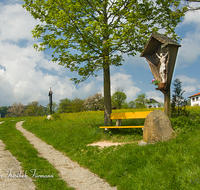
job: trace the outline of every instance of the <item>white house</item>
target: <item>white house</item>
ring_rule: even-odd
[[[191,106],[199,105],[198,106],[200,105],[200,92],[198,93],[188,97],[189,98],[191,98]]]

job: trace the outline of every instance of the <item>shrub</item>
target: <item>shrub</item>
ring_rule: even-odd
[[[179,117],[169,119],[171,120],[172,127],[175,131],[179,132],[177,131],[183,132],[194,131],[197,127],[200,122],[197,116],[195,119],[192,119],[188,117],[183,116],[179,116]]]

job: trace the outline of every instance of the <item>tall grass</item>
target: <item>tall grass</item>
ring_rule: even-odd
[[[40,138],[49,144],[53,145],[57,149],[61,151],[84,167],[88,167],[92,172],[96,173],[101,177],[107,180],[111,185],[115,186],[117,185],[119,190],[146,189],[159,189],[168,189],[172,190],[183,189],[199,189],[200,177],[200,162],[199,158],[200,154],[200,127],[199,125],[200,121],[198,117],[200,109],[188,107],[190,109],[192,117],[195,117],[195,127],[192,131],[188,130],[187,133],[178,133],[176,138],[170,140],[170,141],[153,144],[146,146],[138,146],[137,141],[142,139],[142,129],[121,129],[110,132],[107,132],[103,129],[98,128],[103,125],[103,112],[87,112],[67,114],[62,114],[53,120],[48,120],[44,117],[38,117],[28,118],[26,122],[23,125],[26,129],[34,133]],[[119,141],[132,142],[134,143],[115,147],[102,148],[87,146],[87,144],[97,141],[103,141],[101,140]],[[130,124],[134,122],[139,123],[144,121],[138,121],[128,120],[124,121],[124,125]],[[128,111],[126,110],[120,110],[120,112]],[[127,110],[129,111],[135,111],[137,110]],[[113,111],[118,112],[119,110]]]

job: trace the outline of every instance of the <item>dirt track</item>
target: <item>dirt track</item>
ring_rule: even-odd
[[[16,160],[16,158],[7,150],[5,150],[5,145],[1,139],[0,141],[0,189],[3,190],[34,190],[35,188],[35,186],[31,179],[28,176],[24,177],[22,176],[25,176],[23,171],[20,165],[20,162]],[[21,178],[16,178],[18,177],[14,176],[18,174],[21,174]],[[2,123],[1,121],[0,124]]]
[[[87,169],[85,168],[80,167],[77,163],[71,160],[66,156],[62,153],[56,150],[50,145],[48,145],[40,139],[38,138],[33,134],[24,129],[22,126],[23,121],[16,123],[16,128],[23,133],[23,134],[31,144],[33,144],[34,148],[36,148],[40,154],[40,156],[46,158],[60,173],[60,177],[71,187],[73,187],[78,190],[114,190],[118,189],[116,187],[112,187],[104,180],[100,178],[95,174],[94,174]]]

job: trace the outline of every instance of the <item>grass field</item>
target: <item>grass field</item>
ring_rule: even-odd
[[[185,117],[175,118],[171,120],[173,127],[176,132],[176,138],[166,142],[161,142],[145,146],[138,146],[137,141],[142,140],[142,129],[120,129],[108,132],[98,127],[103,125],[103,112],[86,112],[56,115],[53,120],[47,120],[46,117],[34,117],[18,118],[13,121],[9,121],[13,119],[6,119],[5,123],[0,126],[2,132],[0,137],[4,142],[9,150],[21,161],[25,171],[31,166],[26,164],[27,160],[22,158],[31,156],[26,152],[34,152],[34,159],[28,161],[39,164],[35,166],[42,170],[47,170],[57,174],[53,167],[37,156],[37,153],[19,133],[14,128],[15,123],[19,120],[26,120],[23,127],[33,133],[47,143],[53,145],[54,148],[63,152],[73,160],[77,161],[80,165],[88,168],[93,172],[105,179],[113,186],[117,186],[119,190],[130,190],[134,189],[149,190],[165,189],[169,190],[190,189],[200,189],[200,118],[200,107],[186,107],[190,112],[190,118]],[[113,146],[99,149],[98,147],[87,146],[87,144],[104,140],[108,140],[114,142],[133,142],[132,144],[128,144],[121,146]],[[69,189],[64,184],[64,182],[56,177],[52,183],[49,178],[44,184],[51,183],[52,189]],[[144,120],[125,120],[122,125],[143,125]],[[43,184],[44,182],[37,181],[38,189],[49,189]],[[140,110],[117,110],[113,112],[136,111],[142,111]],[[15,143],[21,143],[16,146]],[[30,151],[26,149],[29,146]],[[44,162],[41,166],[40,162]]]

